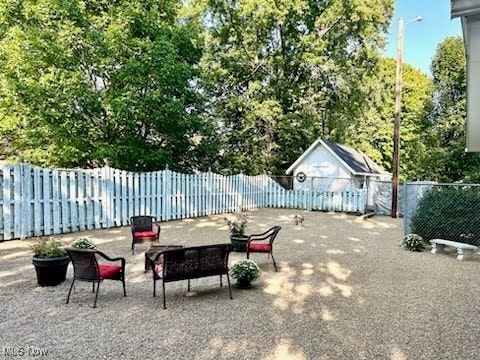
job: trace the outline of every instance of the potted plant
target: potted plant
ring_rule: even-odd
[[[245,235],[245,231],[247,226],[247,214],[236,214],[234,218],[230,219],[225,219],[230,230],[230,239],[233,246],[233,251],[246,251],[246,243],[248,236]]]
[[[74,248],[81,249],[96,249],[96,246],[94,242],[86,238],[81,238],[73,242],[71,246]]]
[[[236,262],[232,267],[231,272],[231,276],[236,279],[236,283],[237,287],[242,288],[251,288],[251,282],[259,278],[261,273],[259,266],[253,261],[249,259],[245,259]]]
[[[59,284],[64,281],[65,281],[67,269],[70,259],[58,240],[51,239],[47,240],[45,239],[31,246],[33,254],[32,262],[36,271],[38,284],[41,286],[54,286]]]

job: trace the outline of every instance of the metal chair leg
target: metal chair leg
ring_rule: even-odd
[[[223,287],[222,275],[220,275],[220,287]]]
[[[166,305],[165,290],[165,283],[162,279],[163,295],[163,308],[166,309]]]
[[[73,287],[74,287],[75,279],[73,279],[71,286],[68,293],[66,304],[70,303],[69,302],[70,297]]]
[[[95,284],[96,283],[92,282],[92,293],[96,292],[95,291]]]
[[[226,274],[228,284],[230,299],[234,300],[233,299],[231,287],[229,276],[230,275]]]
[[[124,274],[122,274],[122,281],[124,296],[124,297],[128,296],[126,294],[126,290],[125,279]]]
[[[99,290],[100,284],[100,280],[97,285],[96,293],[95,297],[94,306],[92,307],[96,308],[96,304],[97,302]]]
[[[190,292],[190,279],[187,280],[188,286],[188,292]]]
[[[156,279],[153,279],[153,297],[156,297]]]
[[[272,258],[276,273],[278,270],[275,259],[274,258],[273,253],[274,252],[270,253]]]

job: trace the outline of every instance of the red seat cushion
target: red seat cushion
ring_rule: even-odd
[[[250,243],[249,246],[249,251],[252,252],[267,252],[267,253],[271,252],[271,245],[268,243]]]
[[[162,278],[163,274],[163,264],[156,264],[155,267],[155,271],[157,275],[161,278]]]
[[[157,236],[157,232],[155,231],[145,231],[141,232],[135,232],[134,235],[136,237],[155,237]]]
[[[116,265],[111,265],[99,264],[99,268],[100,276],[101,279],[108,279],[117,278],[121,272],[122,270],[122,266]]]

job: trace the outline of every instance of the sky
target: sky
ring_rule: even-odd
[[[388,43],[385,51],[384,56],[396,58],[398,21],[399,17],[403,17],[405,22],[420,16],[424,19],[420,22],[413,22],[406,26],[404,36],[404,63],[407,63],[421,70],[425,73],[430,75],[430,64],[439,43],[448,36],[453,35],[461,35],[462,31],[460,19],[450,19],[450,0],[395,0],[395,12],[388,33]]]

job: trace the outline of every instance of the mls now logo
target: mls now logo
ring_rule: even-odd
[[[47,349],[28,346],[29,347],[22,347],[4,346],[3,349],[3,356],[6,357],[21,357],[25,356],[32,357],[39,357],[48,356],[49,353]]]

